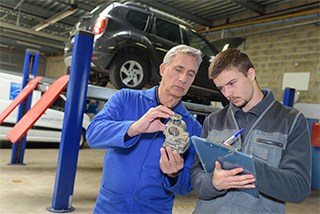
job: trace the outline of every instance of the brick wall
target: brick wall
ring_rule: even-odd
[[[283,92],[282,88],[283,74],[287,72],[310,72],[309,91],[300,91],[300,97],[299,102],[306,103],[313,103],[320,104],[320,32],[319,25],[312,24],[305,25],[281,30],[272,30],[272,27],[264,27],[265,32],[256,34],[254,33],[256,29],[247,30],[245,33],[237,31],[224,35],[225,38],[230,37],[235,37],[241,35],[246,35],[246,43],[238,48],[243,49],[250,57],[256,69],[258,82],[261,88],[268,88],[272,90],[279,101],[283,101]],[[212,34],[205,36],[211,41],[213,41],[220,38],[222,34],[220,33]],[[270,29],[268,33],[268,28]]]
[[[54,56],[52,57],[48,57],[47,61],[46,72],[46,76],[54,78],[58,78],[62,76],[67,73],[67,68],[64,62],[64,60],[63,56]]]

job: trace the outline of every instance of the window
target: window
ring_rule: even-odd
[[[148,15],[134,10],[131,10],[127,13],[126,18],[133,26],[140,30],[144,30],[147,23],[148,17]]]
[[[210,58],[216,55],[215,53],[206,41],[201,38],[200,36],[193,32],[189,30],[186,30],[187,38],[188,36],[189,45],[193,47],[201,50],[206,56]]]
[[[156,22],[156,35],[173,42],[179,44],[181,43],[180,29],[179,26],[161,19],[157,19]]]

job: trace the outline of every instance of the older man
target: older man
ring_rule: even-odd
[[[200,51],[185,45],[179,45],[169,50],[160,66],[160,74],[162,78],[160,85],[147,90],[132,90],[124,89],[115,94],[106,104],[103,110],[95,116],[87,131],[87,138],[89,145],[93,148],[106,149],[101,187],[95,206],[94,213],[171,213],[175,194],[187,195],[191,190],[190,175],[190,169],[193,163],[195,151],[193,145],[181,156],[176,150],[172,150],[170,147],[162,148],[165,138],[163,132],[166,127],[164,120],[175,114],[180,114],[187,125],[186,131],[191,135],[200,135],[201,131],[200,125],[182,104],[181,99],[186,93],[194,80],[202,60]]]

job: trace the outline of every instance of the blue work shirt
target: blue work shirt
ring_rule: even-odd
[[[165,138],[162,131],[154,133],[147,133],[136,136],[125,141],[125,136],[130,125],[142,117],[149,109],[158,105],[156,99],[155,93],[156,87],[146,90],[135,90],[123,89],[113,95],[105,105],[103,110],[96,115],[88,127],[86,136],[88,143],[92,148],[101,149],[106,149],[102,180],[100,189],[95,208],[93,213],[172,213],[172,210],[175,194],[186,195],[191,191],[190,174],[190,169],[193,163],[195,152],[192,142],[189,148],[184,155],[184,167],[180,172],[175,184],[172,186],[168,177],[161,171],[159,163],[161,154],[160,149],[162,146]],[[201,132],[201,126],[180,102],[174,110],[174,112],[181,115],[187,126],[190,137],[194,135],[200,136]]]

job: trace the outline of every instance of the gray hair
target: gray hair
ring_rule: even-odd
[[[202,52],[199,50],[195,48],[185,45],[177,45],[169,50],[166,54],[163,60],[163,62],[165,65],[169,65],[172,61],[175,56],[179,53],[183,53],[193,57],[196,59],[197,63],[197,69],[198,69],[202,61]]]

